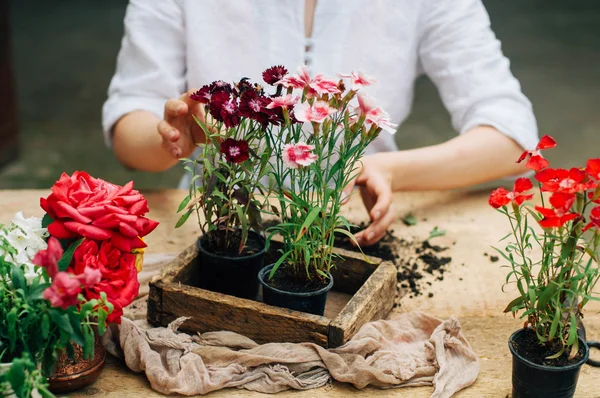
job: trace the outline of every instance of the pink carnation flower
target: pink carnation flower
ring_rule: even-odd
[[[298,96],[292,96],[292,94],[289,94],[284,96],[272,98],[270,103],[265,107],[268,109],[273,109],[279,107],[284,108],[288,108],[296,104],[298,100]]]
[[[295,108],[295,116],[298,121],[305,122],[310,122],[321,123],[329,116],[338,111],[337,110],[324,101],[315,101],[312,106],[307,102],[302,103]]]
[[[311,152],[315,149],[314,145],[308,145],[302,142],[300,142],[294,145],[292,144],[286,144],[283,149],[283,161],[291,168],[297,168],[303,166],[308,166],[314,162],[318,156]]]
[[[325,78],[322,74],[317,74],[313,80],[309,84],[310,89],[317,94],[320,95],[327,93],[335,94],[342,92],[338,87],[338,83],[334,80]]]
[[[299,67],[297,75],[288,75],[279,81],[274,84],[276,85],[280,84],[287,88],[291,87],[297,89],[303,89],[310,84],[311,80],[308,73],[308,69],[306,65]]]
[[[339,74],[341,77],[350,79],[352,84],[352,90],[357,91],[362,88],[374,84],[377,80],[359,71],[354,71],[349,74]]]
[[[390,122],[389,116],[381,107],[377,107],[373,98],[365,94],[358,94],[358,100],[359,106],[355,108],[355,109],[359,116],[365,115],[365,124],[369,126],[373,124],[391,133],[395,133],[397,125]]]
[[[54,276],[52,285],[43,292],[43,297],[50,302],[52,306],[65,309],[78,303],[78,296],[82,290],[80,281],[68,273],[64,272],[59,272]]]

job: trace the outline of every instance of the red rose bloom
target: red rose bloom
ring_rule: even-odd
[[[571,168],[570,170],[560,169],[554,169],[548,168],[537,173],[535,177],[542,185],[540,190],[550,192],[562,192],[572,194],[595,188],[596,184],[593,182],[586,182],[586,175],[584,171],[576,168]]]
[[[281,80],[287,75],[288,71],[283,65],[277,65],[279,66],[274,66],[267,69],[262,73],[263,80],[270,85],[274,85]]]
[[[526,167],[533,170],[538,171],[545,169],[549,164],[547,160],[540,155],[540,151],[543,150],[552,148],[556,146],[556,141],[551,137],[545,134],[540,140],[535,149],[536,150],[530,150],[524,151],[520,158],[517,161],[517,163],[521,163],[525,158],[529,158],[526,164]]]
[[[532,198],[533,194],[524,195],[523,193],[531,189],[533,186],[530,180],[526,178],[519,178],[514,182],[514,187],[512,192],[507,191],[506,189],[501,187],[492,192],[489,198],[489,205],[495,208],[499,208],[505,206],[511,202],[515,203],[517,205],[521,205],[524,201]]]
[[[575,195],[561,192],[556,192],[550,198],[550,203],[553,208],[544,208],[540,206],[536,206],[535,209],[542,214],[543,218],[539,223],[543,228],[563,227],[568,222],[580,216],[578,213],[569,212],[575,200]]]
[[[64,173],[52,188],[52,193],[46,198],[41,198],[40,202],[41,206],[54,221],[47,227],[50,234],[59,239],[74,239],[82,237],[98,240],[112,239],[113,243],[122,250],[128,252],[135,248],[142,248],[147,246],[141,239],[155,229],[158,223],[142,216],[149,211],[146,200],[138,191],[133,189],[133,181],[122,187],[91,177],[88,173],[76,171],[71,177]]]
[[[249,158],[249,151],[247,142],[243,140],[236,140],[229,138],[220,143],[220,151],[225,157],[227,161],[238,164],[241,163]]]
[[[78,276],[84,274],[88,268],[101,271],[101,279],[93,285],[84,287],[83,294],[88,299],[98,299],[101,292],[106,292],[107,300],[114,305],[114,311],[107,317],[108,322],[120,323],[120,319],[123,313],[123,308],[130,304],[135,298],[139,291],[138,273],[135,264],[136,254],[121,251],[110,241],[99,242],[86,238],[77,248],[74,253],[72,262],[68,271]]]

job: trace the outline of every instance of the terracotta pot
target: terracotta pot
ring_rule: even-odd
[[[73,359],[69,358],[66,351],[60,351],[53,375],[49,379],[49,388],[53,393],[60,394],[69,393],[85,387],[93,383],[99,376],[104,366],[106,357],[106,353],[100,341],[100,337],[96,335],[95,339],[94,354],[93,358],[84,359],[83,350],[80,346],[73,344],[75,354]]]

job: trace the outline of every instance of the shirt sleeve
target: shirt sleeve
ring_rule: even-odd
[[[437,86],[444,104],[450,113],[454,128],[461,133],[480,125],[489,125],[516,141],[525,149],[533,149],[538,141],[537,125],[530,101],[523,94],[519,83],[511,73],[508,59],[503,55],[500,43],[491,30],[489,16],[480,0],[427,0],[427,4],[422,8],[419,50],[420,61],[424,71]]]
[[[113,127],[121,117],[135,110],[143,110],[151,112],[162,118],[165,102],[170,98],[179,96],[186,90],[186,69],[185,36],[182,10],[177,0],[150,1],[146,0],[130,0],[124,19],[124,34],[117,60],[116,71],[109,86],[107,99],[102,109],[102,121],[105,140],[107,145],[111,144]]]

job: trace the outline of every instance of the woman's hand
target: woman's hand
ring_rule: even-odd
[[[191,99],[189,95],[196,90],[191,90],[177,98],[170,99],[166,102],[164,112],[164,119],[158,123],[157,129],[162,139],[162,144],[165,150],[175,158],[189,157],[199,143],[205,142],[205,136],[200,126],[199,127],[193,117],[194,114],[199,120],[204,122],[205,118],[204,105]]]
[[[371,155],[363,158],[357,166],[359,168],[357,177],[343,190],[346,197],[350,195],[354,187],[358,187],[364,204],[369,214],[372,223],[364,230],[359,232],[355,236],[359,244],[365,246],[373,245],[385,236],[386,231],[394,221],[396,217],[392,202],[392,198],[391,175],[382,168],[378,166],[378,160],[377,155]]]

